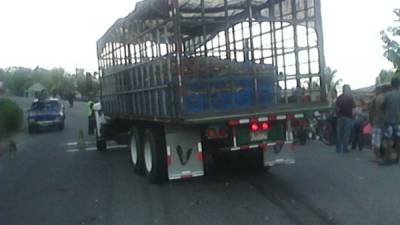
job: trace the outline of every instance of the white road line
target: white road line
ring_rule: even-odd
[[[67,142],[69,143],[65,143],[64,145],[69,146],[75,146],[79,144],[76,142]],[[94,144],[96,142],[92,141],[88,141],[84,142],[88,145],[90,144]]]
[[[126,148],[129,146],[127,145],[115,145],[113,146],[108,146],[107,149],[115,149]],[[81,151],[96,151],[97,149],[97,147],[87,147],[83,150]],[[76,149],[69,149],[65,151],[70,152],[77,152],[82,150]]]
[[[71,149],[67,150],[67,152],[76,152],[80,150],[78,149]]]
[[[114,146],[108,146],[107,149],[111,149],[126,148],[130,146],[126,145],[116,145]]]
[[[68,142],[70,143],[65,143],[65,145],[70,146],[77,145],[77,142]]]

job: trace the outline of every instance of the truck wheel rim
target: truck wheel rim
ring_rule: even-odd
[[[130,146],[131,150],[131,156],[132,162],[135,166],[137,163],[137,149],[136,140],[134,136],[132,134]]]
[[[145,164],[147,172],[151,172],[152,168],[152,155],[150,143],[147,141],[144,146],[144,152]]]

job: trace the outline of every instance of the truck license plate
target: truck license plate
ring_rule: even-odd
[[[267,132],[263,131],[259,132],[251,132],[250,135],[250,141],[257,141],[269,139],[268,138]]]

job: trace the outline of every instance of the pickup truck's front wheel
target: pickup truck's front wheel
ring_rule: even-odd
[[[167,170],[166,151],[165,147],[163,133],[159,132],[154,129],[147,129],[144,134],[143,150],[144,162],[144,170],[151,183],[158,184],[162,183],[167,181]]]
[[[58,129],[59,131],[63,131],[65,126],[64,120],[63,122],[62,122],[58,125]]]
[[[28,127],[28,132],[29,134],[33,134],[35,131],[35,127],[34,126],[29,124]]]

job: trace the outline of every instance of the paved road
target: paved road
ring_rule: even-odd
[[[268,172],[256,173],[243,170],[240,166],[234,166],[224,169],[210,165],[209,174],[204,177],[190,180],[170,182],[161,186],[150,185],[146,179],[135,175],[129,161],[129,152],[123,148],[116,148],[103,153],[92,151],[76,151],[71,143],[76,142],[78,129],[87,129],[83,103],[77,103],[75,108],[67,110],[66,126],[64,131],[45,132],[33,135],[21,134],[18,139],[19,151],[15,160],[11,160],[4,156],[0,160],[0,225],[81,225],[85,224],[116,225],[148,225],[155,224],[186,225],[223,224],[310,225],[314,224],[363,225],[400,225],[400,166],[380,167],[370,162],[370,151],[338,155],[330,148],[317,143],[310,144],[297,150],[298,161],[296,165],[276,167]],[[26,108],[29,102],[18,99],[19,104]]]

